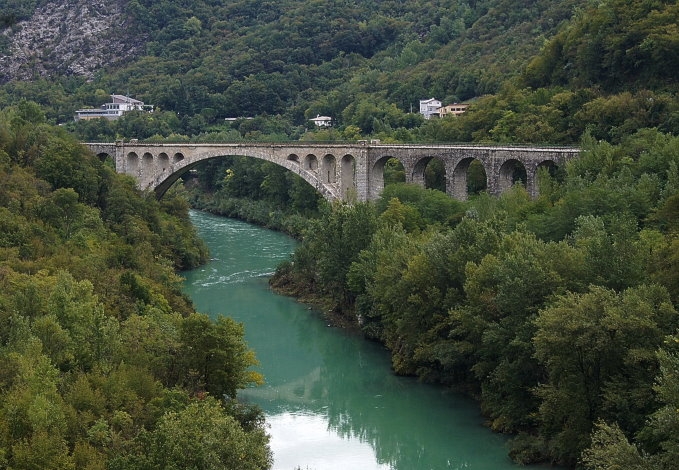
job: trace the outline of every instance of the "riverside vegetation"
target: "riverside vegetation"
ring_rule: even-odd
[[[0,467],[15,469],[168,469],[172,468],[261,469],[270,467],[271,457],[261,412],[236,402],[236,390],[262,379],[247,369],[256,361],[244,343],[242,326],[225,317],[215,322],[196,312],[181,291],[181,280],[174,270],[193,267],[206,260],[207,251],[189,222],[187,201],[175,192],[161,202],[139,193],[131,179],[121,176],[87,152],[71,135],[45,123],[45,116],[36,104],[26,103],[0,111],[0,340]]]
[[[477,397],[492,429],[513,434],[510,454],[515,460],[526,463],[546,460],[571,466],[581,464],[588,468],[610,468],[611,462],[620,462],[621,468],[674,468],[679,450],[679,394],[679,315],[676,310],[679,300],[679,138],[645,130],[617,146],[585,140],[583,157],[569,164],[560,184],[544,175],[540,198],[533,201],[519,185],[496,200],[484,194],[462,204],[437,191],[399,184],[387,186],[378,204],[337,205],[327,208],[306,232],[291,261],[279,267],[271,283],[291,295],[318,299],[335,315],[357,325],[366,336],[382,342],[390,349],[394,371],[462,389]]]
[[[322,300],[326,308],[391,349],[395,371],[467,390],[478,398],[492,428],[514,435],[510,455],[519,462],[549,461],[595,469],[612,468],[671,469],[679,459],[679,316],[679,89],[679,6],[673,1],[651,0],[373,2],[194,2],[137,0],[124,3],[146,43],[146,53],[124,67],[103,71],[90,80],[75,76],[8,81],[0,87],[0,104],[35,115],[30,99],[40,104],[48,122],[61,123],[81,140],[111,140],[117,137],[190,141],[251,140],[353,140],[376,137],[385,142],[443,141],[574,144],[583,147],[582,157],[553,175],[542,174],[539,199],[531,200],[519,185],[497,200],[485,195],[479,167],[470,167],[471,200],[456,202],[432,188],[443,189],[442,169],[433,161],[427,168],[427,190],[403,185],[402,169],[389,164],[384,176],[389,184],[377,203],[326,205],[295,177],[270,164],[233,157],[210,163],[186,184],[192,203],[286,230],[303,240],[293,259],[278,270],[273,283],[289,292]],[[70,122],[73,111],[84,104],[95,106],[107,100],[108,93],[129,89],[144,101],[159,106],[153,114],[131,113],[117,121]],[[47,210],[39,229],[5,242],[13,256],[54,248],[55,235],[42,245],[34,240],[55,223],[70,235],[79,226]],[[420,99],[434,96],[446,102],[467,101],[472,104],[463,116],[427,121],[408,110]],[[74,439],[71,425],[63,427],[61,450],[71,460],[77,451],[103,455],[123,432],[106,416],[111,438],[104,444]],[[46,158],[34,162],[65,203],[76,180]],[[33,161],[32,137],[44,124],[27,133],[5,132],[21,144],[6,150],[12,170]],[[157,217],[151,225],[104,221],[104,228],[129,227],[128,237],[170,238]],[[161,288],[125,271],[120,283],[148,303]],[[23,434],[6,434],[4,459],[19,455],[34,439],[23,424]],[[29,16],[38,2],[0,2],[15,13],[1,19],[7,29]],[[201,256],[174,237],[179,248],[158,258],[178,265]],[[117,284],[91,282],[97,298],[116,313],[116,302],[106,300]],[[336,125],[330,130],[313,129],[307,120],[317,114],[332,115]],[[181,185],[162,204],[173,214],[183,211]],[[118,250],[114,259],[134,260],[132,247]],[[194,369],[175,364],[165,378]],[[5,211],[28,211],[31,207],[17,202]],[[257,424],[239,415],[246,429],[257,432]],[[129,204],[131,212],[158,203]],[[76,186],[79,205],[90,198]],[[140,435],[151,436],[156,428],[149,424]],[[71,249],[96,249],[70,241]],[[34,277],[39,272],[25,267],[21,273]],[[25,412],[25,422],[43,415]],[[128,462],[140,456],[129,447]],[[112,316],[123,324],[128,313]],[[253,116],[229,122],[224,117]],[[41,183],[23,188],[38,192]],[[124,195],[134,192],[128,180]]]

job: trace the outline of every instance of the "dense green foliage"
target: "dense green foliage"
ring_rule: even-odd
[[[39,4],[38,0],[24,0],[20,1],[14,0],[0,0],[0,25],[5,27],[14,25],[18,21],[28,19]]]
[[[70,122],[76,108],[101,105],[110,93],[128,93],[157,107],[158,112],[141,126],[142,117],[133,119],[137,125],[81,123],[74,129],[83,140],[119,135],[130,138],[177,134],[191,137],[209,130],[218,133],[224,130],[224,117],[253,116],[283,120],[285,135],[293,138],[307,127],[309,118],[321,113],[332,116],[338,126],[365,134],[393,134],[400,140],[421,137],[414,129],[424,125],[420,115],[410,113],[420,100],[434,96],[447,102],[466,100],[498,90],[502,82],[520,71],[516,64],[529,60],[539,49],[545,38],[553,35],[559,24],[570,17],[577,0],[563,2],[487,0],[477,1],[448,0],[435,2],[365,1],[314,2],[295,0],[275,2],[248,1],[222,2],[165,0],[161,2],[137,0],[125,2],[127,12],[149,39],[145,55],[122,69],[106,70],[89,82],[71,76],[31,82],[9,82],[0,88],[0,105],[11,104],[24,97],[45,105],[49,119],[59,123]],[[8,2],[6,11],[15,19],[25,19],[38,2]],[[421,138],[432,138],[427,132]]]
[[[122,69],[105,70],[91,82],[72,77],[6,83],[0,87],[0,105],[16,104],[22,97],[44,105],[49,121],[64,123],[84,141],[155,137],[224,140],[239,138],[298,139],[310,128],[308,119],[319,114],[333,116],[335,129],[318,131],[315,139],[350,140],[371,135],[387,141],[475,141],[576,143],[586,129],[596,138],[618,142],[627,134],[640,127],[657,127],[666,132],[679,133],[677,89],[677,5],[668,1],[532,1],[510,2],[505,0],[420,2],[372,1],[313,2],[294,0],[278,2],[182,2],[175,0],[156,2],[136,0],[125,3],[128,13],[148,38],[146,54]],[[157,107],[154,115],[133,114],[115,122],[71,122],[75,108],[100,105],[115,93],[128,93]],[[471,100],[473,106],[461,117],[426,121],[416,112],[418,100],[434,96],[446,103]],[[27,17],[39,2],[5,2],[5,24]],[[256,120],[224,122],[225,117],[254,116]]]
[[[320,295],[367,335],[384,343],[391,351],[394,371],[465,389],[477,395],[493,429],[516,434],[510,454],[523,463],[545,459],[572,465],[580,461],[582,451],[589,468],[606,468],[606,453],[623,453],[632,459],[653,461],[656,468],[672,468],[677,450],[675,384],[677,380],[675,339],[679,326],[679,271],[677,267],[679,240],[679,139],[650,129],[626,138],[621,146],[585,139],[583,157],[568,164],[562,184],[544,174],[541,197],[532,201],[520,186],[496,200],[482,194],[465,204],[432,196],[436,191],[398,185],[387,187],[379,203],[335,206],[308,232],[291,262],[280,267],[272,283],[298,295]]]
[[[64,131],[46,124],[44,114],[35,103],[25,102],[0,112],[0,343],[0,467],[19,469],[164,469],[168,468],[253,469],[268,468],[271,460],[261,414],[235,402],[236,390],[261,379],[248,369],[256,360],[244,343],[242,326],[224,317],[215,322],[193,311],[190,301],[181,293],[181,280],[175,270],[194,266],[206,260],[207,251],[188,220],[188,205],[177,189],[160,203],[152,196],[141,195],[131,179],[116,174]]]

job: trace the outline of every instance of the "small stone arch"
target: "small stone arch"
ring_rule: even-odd
[[[551,160],[543,160],[542,162],[538,163],[536,170],[538,171],[542,169],[546,169],[549,173],[551,176],[555,176],[558,170],[559,170],[559,166],[555,161]]]
[[[170,166],[169,157],[166,152],[163,152],[158,155],[158,167],[160,171],[165,172],[169,169]]]
[[[463,158],[453,167],[452,175],[448,180],[447,190],[446,192],[458,200],[466,200],[469,194],[468,187],[468,173],[472,163],[476,162],[483,168],[486,186],[487,188],[488,180],[488,172],[486,171],[482,161],[473,157],[466,157],[468,158]]]
[[[326,154],[322,159],[321,170],[320,176],[323,183],[327,183],[331,184],[335,183],[337,179],[336,168],[336,161],[334,156],[330,154]]]
[[[415,164],[412,171],[411,180],[413,183],[423,187],[425,186],[425,179],[424,175],[425,169],[428,164],[432,159],[431,155],[418,160]]]
[[[430,156],[422,158],[415,163],[412,174],[412,182],[426,188],[434,188],[442,191],[446,191],[446,173],[445,162],[440,157]],[[432,165],[437,167],[436,175],[428,175]]]
[[[135,174],[138,172],[140,165],[139,157],[135,152],[131,152],[127,154],[126,161],[126,168],[128,174]]]
[[[304,162],[304,169],[312,171],[317,171],[318,169],[318,160],[316,156],[312,154],[309,154],[305,157]]]
[[[403,163],[397,158],[390,155],[386,155],[376,160],[371,170],[370,175],[369,189],[372,199],[379,197],[385,186],[385,169],[388,162],[392,161],[404,168]]]
[[[115,155],[106,152],[96,153],[97,158],[104,164],[104,165],[109,166],[115,170],[116,166]]]
[[[298,155],[294,154],[290,154],[289,156],[288,154],[287,160],[295,163],[298,165],[300,164],[300,160]]]
[[[528,187],[528,174],[526,168],[523,163],[516,159],[508,159],[503,163],[499,169],[496,188],[497,194],[501,194],[511,188],[514,184],[519,183],[523,184],[525,188]]]
[[[356,190],[356,163],[355,158],[351,155],[348,154],[343,156],[340,162],[341,197],[346,200],[351,194],[351,192]]]
[[[153,155],[149,152],[145,152],[142,156],[141,171],[147,174],[153,174],[154,172],[155,160]]]
[[[184,156],[182,153],[175,153],[173,157],[173,162],[175,163],[183,161],[185,157]]]

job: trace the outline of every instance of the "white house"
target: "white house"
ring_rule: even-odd
[[[424,100],[420,100],[420,112],[424,117],[425,119],[429,119],[434,116],[438,117],[439,113],[437,112],[442,105],[441,101],[435,99],[435,98]]]
[[[332,125],[332,118],[327,116],[323,116],[317,115],[317,117],[315,118],[309,119],[318,127],[331,127]]]
[[[75,121],[101,118],[105,118],[109,120],[113,120],[117,119],[127,112],[135,110],[141,110],[150,111],[154,108],[150,105],[146,105],[141,101],[122,95],[113,94],[111,97],[111,102],[104,104],[99,108],[80,109],[76,111]]]

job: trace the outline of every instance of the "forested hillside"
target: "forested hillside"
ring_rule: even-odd
[[[256,361],[244,343],[242,326],[225,317],[215,322],[193,311],[190,301],[181,293],[181,280],[175,270],[195,266],[205,260],[208,252],[189,222],[187,201],[176,192],[161,203],[138,192],[132,180],[114,173],[63,130],[46,124],[44,114],[35,103],[23,102],[0,112],[0,349],[0,467],[16,469],[164,469],[168,468],[269,469],[271,459],[261,413],[235,401],[237,389],[262,379],[247,369]]]
[[[392,128],[412,128],[422,122],[407,116],[418,100],[435,96],[444,101],[461,101],[497,91],[506,79],[519,73],[525,63],[572,13],[578,2],[527,1],[523,2],[446,0],[437,2],[363,1],[314,2],[290,0],[278,2],[246,1],[218,2],[142,1],[113,1],[121,6],[132,23],[124,33],[146,41],[145,51],[123,66],[113,54],[109,66],[103,66],[94,77],[59,74],[58,61],[42,75],[7,77],[0,96],[0,103],[9,104],[24,97],[44,105],[49,119],[59,123],[71,121],[75,108],[100,105],[110,93],[129,94],[159,108],[153,123],[114,129],[125,137],[175,133],[193,136],[223,122],[224,117],[253,116],[280,116],[278,127],[249,130],[295,137],[315,114],[330,114],[339,125],[355,125],[365,134]],[[32,15],[36,7],[48,10],[50,0],[31,2],[0,2],[4,27],[4,51],[10,59],[18,53],[11,42],[21,31],[34,29],[40,23]],[[42,54],[28,59],[41,63]],[[70,0],[73,9],[78,8],[78,1]],[[76,27],[65,22],[60,29]],[[100,132],[111,137],[109,129]]]
[[[112,51],[97,71],[66,71],[54,54],[68,44],[70,22],[64,20],[50,51],[26,57],[16,40],[45,25],[34,12],[50,11],[50,0],[32,2],[0,2],[3,64],[22,59],[31,75],[6,75],[0,90],[0,105],[8,105],[24,98],[43,104],[50,122],[69,123],[76,108],[102,105],[111,93],[128,94],[158,107],[153,116],[130,116],[116,123],[84,123],[70,128],[82,139],[169,137],[211,139],[297,139],[307,131],[309,118],[321,114],[334,117],[335,130],[316,135],[320,139],[354,139],[369,135],[392,141],[478,141],[576,143],[586,129],[598,138],[615,141],[637,127],[657,127],[667,132],[677,132],[676,78],[677,74],[677,7],[674,1],[532,1],[510,2],[503,0],[422,2],[370,1],[190,2],[113,1],[125,31],[112,39],[110,30],[87,36],[87,45],[70,52],[68,64],[77,59],[85,64],[88,51]],[[471,110],[460,118],[424,122],[416,112],[419,99],[436,97],[444,102],[472,101]],[[226,124],[223,119],[242,115],[258,119]],[[97,8],[90,7],[85,21],[96,21]],[[69,0],[70,9],[79,9],[79,0]],[[120,41],[128,47],[121,57]]]
[[[77,107],[102,105],[110,93],[126,93],[158,107],[152,116],[131,116],[117,123],[83,123],[73,129],[84,140],[122,137],[242,138],[297,139],[307,130],[309,118],[321,114],[334,117],[336,130],[317,136],[323,139],[350,139],[368,135],[396,141],[426,140],[451,141],[486,140],[516,142],[576,143],[587,128],[599,138],[615,140],[634,127],[658,127],[671,133],[677,130],[676,80],[677,72],[677,8],[675,2],[571,1],[558,2],[538,1],[509,2],[504,0],[421,2],[372,1],[192,2],[190,6],[178,1],[116,1],[126,26],[114,45],[108,31],[88,37],[89,44],[69,56],[108,49],[113,52],[92,77],[89,72],[65,71],[53,53],[26,57],[14,42],[25,32],[42,26],[35,12],[49,11],[50,0],[31,2],[1,2],[4,63],[17,59],[33,61],[32,75],[7,75],[0,91],[0,104],[7,105],[25,97],[44,105],[49,119],[58,123],[70,122]],[[418,100],[435,96],[445,103],[471,100],[474,106],[463,118],[424,123],[417,113]],[[258,120],[225,125],[224,117],[257,116]],[[118,62],[119,41],[128,41],[127,63]],[[95,21],[96,8],[90,8],[90,21]],[[95,47],[97,38],[109,47]],[[71,25],[66,20],[60,28],[66,31]],[[66,4],[79,9],[77,0]]]

